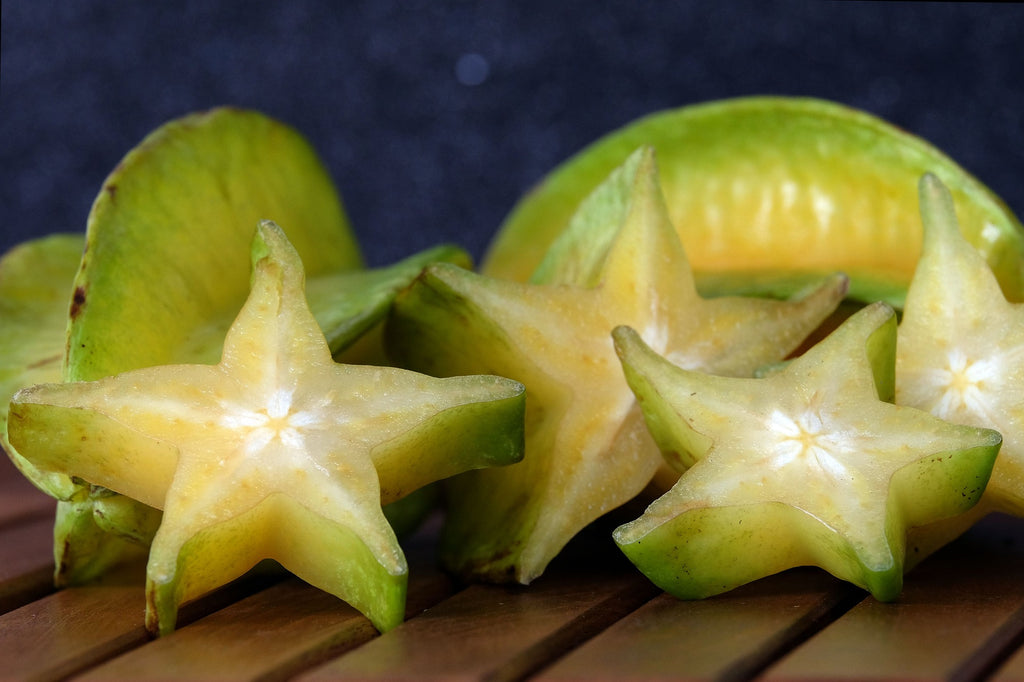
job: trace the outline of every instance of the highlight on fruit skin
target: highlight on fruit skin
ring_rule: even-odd
[[[891,404],[897,327],[893,309],[881,302],[864,307],[814,348],[766,378],[718,377],[679,368],[650,349],[633,329],[618,327],[613,334],[627,379],[638,398],[654,438],[664,453],[685,453],[692,463],[670,491],[652,503],[641,517],[614,530],[613,539],[632,562],[659,587],[680,598],[693,599],[715,595],[789,568],[813,564],[869,591],[880,601],[894,600],[902,590],[908,529],[968,511],[982,495],[1002,441],[998,431],[953,425],[923,411]]]
[[[1024,301],[1024,228],[1006,206],[986,187],[933,145],[868,113],[823,100],[785,97],[748,97],[697,104],[646,116],[601,138],[550,172],[507,216],[481,265],[484,274],[525,282],[543,258],[548,247],[565,228],[580,202],[637,147],[650,144],[657,152],[669,216],[689,254],[702,292],[711,295],[740,292],[782,295],[798,290],[811,278],[841,270],[851,277],[851,297],[866,303],[882,299],[900,308],[920,251],[922,238],[916,193],[917,181],[924,172],[934,173],[950,188],[965,237],[985,256],[1009,301]]]
[[[147,564],[147,628],[163,635],[174,629],[178,606],[239,576],[262,559],[270,557],[306,581],[349,602],[384,632],[403,620],[407,571],[404,555],[381,507],[435,481],[470,469],[514,463],[522,457],[524,388],[516,382],[490,375],[437,379],[398,368],[337,364],[305,297],[302,261],[279,227],[264,221],[254,239],[252,292],[227,334],[220,363],[145,367],[92,381],[43,384],[18,391],[11,404],[9,436],[19,453],[42,470],[60,470],[164,511]]]

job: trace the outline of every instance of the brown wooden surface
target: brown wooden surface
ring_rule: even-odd
[[[909,574],[901,600],[885,605],[816,569],[797,569],[704,601],[683,602],[658,592],[616,552],[600,525],[584,534],[531,586],[460,585],[436,569],[431,549],[437,520],[408,542],[411,575],[406,624],[379,636],[362,616],[340,601],[280,572],[261,570],[182,609],[178,631],[155,641],[144,633],[141,567],[134,567],[97,585],[54,591],[51,582],[53,501],[31,488],[4,458],[0,463],[0,680],[334,680],[721,680],[982,679],[1024,682],[1024,520],[991,518]]]

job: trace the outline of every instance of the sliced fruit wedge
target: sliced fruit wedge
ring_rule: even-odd
[[[522,458],[524,388],[504,378],[481,376],[437,379],[400,369],[337,364],[306,301],[301,260],[278,226],[264,221],[254,243],[252,292],[228,333],[220,363],[160,366],[135,370],[91,382],[45,384],[21,390],[12,401],[9,429],[12,444],[34,465],[91,481],[165,511],[147,566],[147,627],[162,634],[173,630],[179,605],[242,574],[263,558],[273,558],[301,578],[351,603],[384,632],[402,621],[407,571],[403,554],[380,506],[439,478],[476,467],[506,464]]]
[[[983,254],[1010,300],[1024,300],[1024,232],[1018,220],[988,189],[932,145],[866,113],[826,101],[801,98],[751,97],[694,105],[645,117],[604,137],[558,167],[518,203],[501,227],[481,268],[486,275],[526,282],[543,258],[550,244],[564,231],[580,202],[639,146],[650,145],[657,149],[668,211],[693,263],[701,292],[706,294],[741,293],[790,294],[821,275],[841,270],[851,277],[850,296],[865,302],[884,300],[900,307],[920,252],[921,236],[915,188],[922,173],[932,171],[951,189],[965,236]]]
[[[442,247],[413,256],[389,268],[363,272],[360,255],[333,184],[312,148],[296,131],[259,113],[233,109],[218,109],[169,122],[150,135],[121,162],[105,183],[89,216],[85,256],[78,274],[61,281],[70,296],[71,323],[63,322],[56,342],[67,352],[63,375],[68,381],[91,380],[137,368],[172,363],[217,363],[226,331],[246,298],[250,277],[249,249],[255,225],[262,218],[274,218],[284,225],[310,271],[308,298],[333,350],[347,360],[380,359],[382,352],[367,332],[383,316],[395,291],[405,285],[426,263],[440,259],[468,265],[470,259],[460,248]],[[88,485],[75,485],[58,473],[49,473],[63,488],[55,533],[56,580],[59,585],[90,581],[122,556],[108,532],[148,544],[160,521],[158,511],[111,497],[108,492]]]
[[[914,534],[924,555],[968,527],[981,516],[996,511],[1024,517],[1024,303],[1007,302],[985,258],[961,234],[950,194],[938,178],[926,174],[920,182],[920,199],[925,238],[923,253],[907,296],[907,301],[899,332],[896,372],[896,402],[926,410],[948,421],[996,429],[1003,435],[1003,446],[984,496],[969,517],[942,522]]]
[[[846,290],[845,277],[831,276],[803,299],[793,301],[729,298],[706,300],[697,295],[684,250],[668,218],[660,191],[652,150],[639,149],[626,165],[599,188],[579,222],[596,226],[566,235],[581,245],[564,244],[553,250],[545,283],[524,284],[491,278],[449,265],[433,265],[396,299],[385,333],[391,355],[405,366],[437,376],[483,373],[506,376],[527,385],[526,455],[522,463],[501,469],[475,471],[448,484],[448,511],[441,541],[442,559],[450,569],[473,580],[531,582],[573,536],[596,518],[636,496],[650,480],[661,463],[608,339],[613,327],[626,322],[643,330],[649,341],[684,365],[721,373],[747,375],[763,363],[780,360],[833,311]],[[608,244],[594,256],[584,244],[599,241]]]
[[[993,430],[949,424],[923,411],[891,404],[897,322],[892,308],[880,302],[861,309],[818,345],[766,378],[720,377],[679,368],[653,351],[632,328],[616,328],[614,338],[628,382],[637,395],[654,436],[663,452],[695,461],[668,493],[654,501],[640,518],[614,530],[613,538],[628,558],[659,587],[683,599],[708,597],[791,567],[812,564],[868,590],[880,601],[894,600],[902,589],[908,528],[965,512],[980,499],[1002,441]]]

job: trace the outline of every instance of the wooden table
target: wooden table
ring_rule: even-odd
[[[432,542],[436,520],[407,542],[411,571],[407,623],[381,637],[349,606],[284,574],[254,573],[182,609],[177,632],[153,641],[143,629],[144,593],[139,570],[104,584],[53,591],[51,537],[53,502],[26,483],[4,457],[0,473],[0,680],[292,679],[455,680],[689,680],[956,679],[1024,680],[1024,520],[991,518],[909,574],[900,602],[886,605],[814,568],[790,571],[709,600],[685,603],[658,592],[619,555],[601,523],[572,543],[542,578],[529,587],[461,586],[434,568]]]

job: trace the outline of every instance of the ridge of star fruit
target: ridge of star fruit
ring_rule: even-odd
[[[994,430],[950,424],[921,410],[892,404],[896,327],[895,313],[887,304],[877,303],[861,309],[817,345],[765,378],[718,377],[677,367],[650,348],[633,329],[619,327],[613,334],[628,382],[637,395],[654,436],[662,450],[678,458],[681,451],[694,462],[670,491],[653,502],[641,517],[614,530],[613,538],[627,557],[658,586],[682,599],[704,598],[795,566],[814,565],[871,592],[878,600],[893,600],[902,590],[908,528],[965,512],[982,496],[1002,439]]]
[[[923,176],[919,189],[924,238],[922,255],[911,282],[899,331],[896,371],[896,402],[916,407],[956,423],[992,428],[1003,434],[1003,445],[982,501],[964,517],[943,521],[915,532],[925,554],[955,536],[985,515],[996,511],[1024,518],[1024,303],[1008,302],[984,256],[962,236],[949,190],[934,175]]]
[[[497,470],[469,472],[447,483],[448,512],[441,540],[441,556],[448,568],[471,579],[528,583],[536,578],[574,535],[596,518],[635,497],[649,482],[663,462],[623,376],[608,336],[615,326],[628,323],[640,329],[648,341],[684,365],[724,374],[748,374],[764,363],[781,360],[832,312],[847,290],[842,274],[829,278],[801,299],[785,301],[731,297],[704,300],[698,294],[684,249],[666,213],[652,149],[642,147],[582,205],[577,221],[582,227],[569,231],[553,252],[537,282],[521,283],[495,279],[443,264],[429,267],[395,302],[386,330],[389,352],[405,366],[437,376],[482,372],[513,378],[527,386],[526,451],[523,462]]]
[[[20,453],[42,469],[58,469],[165,511],[147,564],[147,628],[163,634],[173,630],[179,605],[237,577],[263,558],[272,558],[304,580],[347,601],[384,632],[403,620],[407,570],[404,554],[380,507],[430,482],[470,468],[511,463],[522,457],[523,386],[501,377],[477,376],[436,379],[398,368],[337,364],[305,298],[302,262],[279,227],[263,221],[253,242],[251,293],[227,335],[218,365],[167,365],[134,370],[95,381],[40,385],[19,391],[10,406],[9,437]]]

